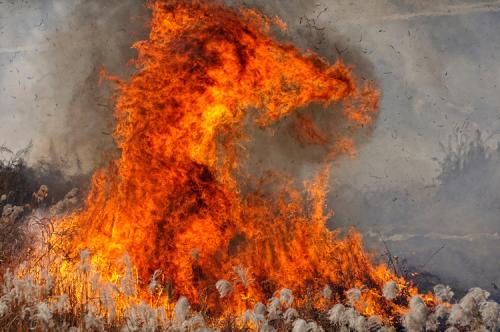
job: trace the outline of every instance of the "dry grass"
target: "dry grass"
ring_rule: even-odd
[[[378,316],[366,317],[360,315],[348,304],[337,304],[320,310],[314,309],[313,303],[294,308],[295,300],[291,290],[281,289],[266,303],[256,303],[252,309],[244,312],[239,316],[213,317],[205,310],[195,311],[184,296],[174,299],[172,290],[165,278],[159,278],[160,272],[154,273],[147,288],[138,279],[130,259],[125,255],[121,263],[122,271],[111,280],[98,271],[88,251],[82,251],[76,264],[68,264],[67,260],[57,255],[47,247],[38,248],[39,261],[34,264],[23,264],[14,272],[7,271],[2,280],[0,298],[0,325],[4,331],[188,331],[290,331],[297,332],[342,331],[394,331],[398,330],[415,331],[496,331],[499,325],[499,308],[497,303],[488,300],[488,293],[475,287],[459,301],[453,301],[453,291],[439,284],[435,289],[435,294],[444,304],[429,308],[419,297],[412,298],[408,312],[395,322],[393,327],[385,326]],[[214,289],[222,296],[221,303],[231,293],[233,286],[230,281],[220,281]],[[40,231],[42,227],[54,228],[39,221],[29,229]],[[386,285],[384,292],[390,297],[394,297],[394,285]],[[353,296],[363,290],[353,289],[347,292]],[[324,290],[322,296],[328,296],[329,292]],[[311,295],[311,301],[319,297]]]
[[[157,271],[147,285],[140,281],[128,256],[123,257],[120,271],[111,278],[105,272],[96,268],[95,259],[84,249],[77,258],[66,257],[57,247],[65,247],[51,240],[55,238],[64,241],[62,234],[55,235],[54,217],[79,205],[78,192],[73,190],[61,200],[50,207],[35,209],[26,205],[20,197],[32,197],[13,194],[0,202],[3,213],[0,222],[0,267],[2,271],[0,298],[0,331],[7,331],[246,331],[283,331],[304,332],[327,331],[394,331],[398,330],[415,331],[497,331],[500,325],[498,303],[488,300],[488,293],[475,287],[460,300],[454,300],[450,289],[441,285],[436,286],[434,294],[444,302],[441,306],[429,307],[418,297],[411,298],[408,312],[393,322],[393,326],[384,326],[379,316],[365,317],[360,315],[348,303],[323,306],[322,311],[314,308],[321,307],[312,302],[322,297],[330,297],[333,290],[327,287],[321,294],[311,294],[302,305],[298,306],[291,291],[287,289],[278,290],[267,303],[257,303],[250,309],[237,316],[214,317],[202,306],[191,307],[186,298],[176,295],[168,277]],[[0,189],[16,188],[30,191],[33,187],[20,176],[23,172],[23,163],[0,164]],[[221,303],[229,305],[225,299],[233,290],[235,281],[220,280],[212,289],[221,296]],[[382,291],[385,297],[397,301],[397,284],[386,284]],[[235,267],[235,276],[242,285],[248,276],[242,272],[245,267]],[[346,297],[352,302],[362,290],[352,289],[346,292]]]

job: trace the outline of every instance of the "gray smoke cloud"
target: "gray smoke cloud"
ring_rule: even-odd
[[[322,0],[248,0],[244,2],[227,0],[228,4],[254,6],[271,16],[280,16],[289,26],[282,37],[305,49],[310,49],[332,61],[342,57],[362,80],[375,80],[383,94],[379,118],[373,130],[359,137],[357,159],[340,158],[332,167],[329,203],[336,213],[330,222],[332,227],[356,225],[364,234],[368,247],[381,254],[387,248],[410,266],[464,289],[477,285],[489,290],[498,298],[500,282],[500,224],[498,209],[500,195],[497,142],[500,138],[500,95],[498,91],[500,76],[500,1],[485,0],[473,1],[390,0],[356,1]],[[126,78],[132,69],[126,62],[135,55],[129,45],[145,35],[144,21],[148,14],[141,1],[44,0],[40,1],[2,1],[0,6],[0,143],[14,149],[22,148],[33,140],[30,162],[46,159],[64,160],[68,169],[75,173],[89,171],[102,161],[101,152],[114,146],[109,134],[112,123],[110,90],[97,85],[99,67]],[[322,152],[296,143],[288,129],[288,123],[283,122],[274,130],[257,131],[254,141],[249,144],[250,166],[259,165],[262,169],[279,167],[300,179],[308,178],[319,165]],[[325,130],[335,130],[327,124],[335,120],[321,109],[306,109]]]
[[[114,74],[126,77],[132,69],[126,62],[135,55],[131,47],[133,41],[144,37],[147,13],[142,2],[136,1],[43,0],[39,1],[1,1],[0,9],[0,143],[12,150],[22,149],[32,142],[32,147],[28,159],[32,164],[42,159],[62,166],[69,174],[86,173],[100,164],[103,152],[113,148],[113,143],[110,134],[112,130],[112,102],[109,89],[98,85],[100,68],[104,68]]]

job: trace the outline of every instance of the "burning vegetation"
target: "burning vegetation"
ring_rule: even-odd
[[[292,45],[274,40],[271,36],[272,25],[284,30],[285,24],[278,19],[272,20],[251,9],[232,9],[218,3],[201,1],[156,1],[148,3],[153,13],[149,39],[135,44],[137,72],[127,82],[107,76],[117,83],[115,139],[122,155],[93,176],[92,186],[83,207],[70,215],[61,213],[76,205],[74,191],[51,209],[35,212],[27,219],[33,244],[28,261],[11,273],[6,271],[0,307],[1,324],[8,329],[66,330],[70,329],[103,330],[115,329],[155,331],[159,330],[206,331],[210,328],[228,330],[293,331],[350,330],[365,331],[388,330],[390,325],[416,332],[425,328],[437,330],[453,325],[462,328],[462,318],[479,326],[491,325],[498,310],[483,291],[475,290],[463,304],[449,305],[450,291],[443,286],[433,295],[420,295],[408,281],[396,275],[383,264],[375,265],[363,249],[360,235],[353,229],[344,237],[326,228],[325,223],[330,214],[324,210],[329,162],[341,153],[353,154],[353,143],[347,135],[371,124],[378,108],[378,91],[369,85],[359,87],[349,68],[340,61],[332,65],[314,54],[300,51]],[[327,107],[337,103],[347,131],[326,135],[318,130],[310,118],[301,115],[297,126],[298,134],[306,144],[326,145],[325,166],[299,189],[292,180],[281,174],[257,181],[243,171],[242,162],[245,156],[240,141],[247,139],[245,119],[252,118],[258,127],[268,127],[313,102]]]

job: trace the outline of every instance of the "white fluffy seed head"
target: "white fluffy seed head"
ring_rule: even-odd
[[[307,331],[310,332],[322,332],[324,331],[322,327],[319,326],[316,322],[312,321],[307,324]]]
[[[391,280],[392,281],[389,281],[384,284],[382,292],[384,297],[389,300],[394,300],[399,294],[399,288],[396,282]]]
[[[436,306],[435,310],[435,314],[437,318],[444,318],[449,315],[449,310],[445,305],[441,305]]]
[[[49,326],[49,327],[53,325],[52,317],[52,313],[46,302],[41,302],[36,305],[36,312],[35,316],[37,320],[43,324],[45,326]]]
[[[248,309],[242,314],[241,319],[244,325],[248,323],[253,322],[254,318],[254,312]]]
[[[295,320],[299,316],[297,310],[293,308],[289,308],[284,312],[283,316],[286,322],[289,323]]]
[[[478,287],[474,287],[474,288],[469,289],[468,294],[475,298],[478,303],[480,303],[484,302],[489,298],[490,294],[489,292]]]
[[[466,326],[470,324],[473,318],[471,313],[463,308],[460,304],[453,304],[450,313],[447,323],[454,326]]]
[[[243,314],[241,318],[242,321],[244,325],[249,324],[249,323],[254,325],[254,327],[261,326],[266,323],[266,320],[264,315],[259,313],[257,313],[251,310],[247,309]]]
[[[431,313],[427,318],[425,329],[427,331],[436,331],[439,327],[439,322],[435,313]]]
[[[358,332],[369,332],[369,330],[367,328],[367,324],[366,319],[365,317],[360,315],[360,316],[356,318],[354,326],[352,326],[353,329]]]
[[[292,332],[308,332],[308,325],[306,321],[302,319],[298,319],[294,321],[293,326]]]
[[[461,299],[459,303],[464,310],[470,312],[476,312],[481,304],[486,302],[490,294],[490,293],[480,288],[475,287],[470,289],[466,295]]]
[[[291,290],[286,288],[284,288],[280,290],[280,297],[279,297],[281,304],[282,304],[286,307],[290,307],[293,302],[294,298],[293,294]]]
[[[278,298],[274,297],[270,299],[269,298],[269,302],[267,306],[267,311],[270,313],[276,313],[280,311],[280,301]]]
[[[216,288],[218,291],[221,298],[223,298],[229,296],[233,291],[234,290],[233,287],[229,281],[222,279],[220,280],[218,280],[216,284]]]
[[[489,329],[493,331],[497,328],[500,328],[500,323],[499,319],[500,319],[499,311],[500,309],[497,303],[492,301],[488,301],[483,303],[480,308],[480,313],[483,324],[484,325]]]
[[[57,296],[57,300],[54,303],[53,308],[54,306],[54,311],[59,314],[62,314],[66,312],[71,310],[71,306],[68,295],[67,294],[63,294],[59,296]]]
[[[330,300],[333,292],[332,292],[331,288],[328,284],[326,285],[325,285],[322,291],[322,297],[328,300]]]
[[[93,330],[100,331],[104,331],[104,325],[100,318],[95,315],[90,309],[84,317],[84,325],[85,329],[95,331]]]
[[[265,315],[266,311],[266,307],[263,303],[259,302],[257,302],[254,307],[254,313],[256,314]]]
[[[437,284],[439,285],[435,285],[433,289],[434,291],[435,296],[440,300],[443,301],[449,301],[453,298],[454,294],[454,293],[449,286],[446,286],[442,284]]]
[[[235,275],[235,279],[234,279],[236,283],[240,283],[244,286],[242,287],[248,288],[250,284],[254,281],[252,277],[251,278],[250,270],[242,265],[239,265],[233,268]]]
[[[152,295],[154,294],[159,283],[158,282],[158,278],[161,274],[161,270],[160,269],[156,269],[158,270],[155,270],[151,278],[150,282],[148,286],[148,291],[150,295]]]
[[[346,308],[343,304],[336,304],[330,309],[328,313],[328,317],[329,321],[335,324],[339,324],[342,325],[345,323],[344,318],[346,316],[344,316]]]
[[[0,301],[0,317],[2,317],[6,314],[8,313],[9,309],[8,305],[3,301]]]
[[[359,315],[355,309],[350,307],[347,307],[344,313],[344,321],[351,327],[352,327],[356,326]]]
[[[352,288],[348,290],[346,294],[350,305],[353,306],[361,299],[361,290],[357,288]]]
[[[413,296],[410,300],[409,306],[410,310],[403,318],[403,326],[409,331],[423,331],[426,325],[427,317],[427,308],[425,304],[422,299],[418,296]]]
[[[184,321],[184,325],[188,331],[198,331],[206,327],[205,321],[202,315],[201,314],[197,314],[185,322]]]
[[[181,323],[185,321],[188,315],[190,308],[189,302],[187,298],[183,296],[181,296],[176,303],[174,309],[174,314],[175,318],[178,323]]]

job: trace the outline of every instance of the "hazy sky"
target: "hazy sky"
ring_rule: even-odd
[[[441,169],[437,162],[446,156],[440,147],[454,133],[473,135],[478,128],[486,139],[485,144],[494,147],[500,138],[500,1],[392,0],[247,0],[246,5],[260,7],[266,14],[279,16],[290,26],[285,37],[300,47],[311,49],[332,61],[341,56],[363,79],[376,81],[382,93],[381,111],[373,132],[360,144],[356,160],[341,160],[335,165],[331,183],[330,206],[338,213],[331,222],[342,226],[355,225],[361,228],[371,246],[376,246],[381,233],[396,254],[407,257],[410,263],[464,287],[479,284],[498,294],[491,283],[500,284],[500,217],[478,203],[486,197],[475,194],[500,176],[490,167],[474,178],[473,186],[451,187],[472,194],[452,199],[437,178]],[[133,55],[129,45],[144,36],[143,24],[148,14],[139,1],[58,0],[0,1],[0,143],[15,150],[33,141],[32,162],[42,158],[64,160],[72,172],[86,172],[97,164],[103,151],[112,147],[109,91],[98,86],[98,72],[101,67],[124,76],[132,69],[126,63]],[[317,165],[303,156],[304,151],[278,141],[260,144],[269,138],[264,133],[253,147],[265,156],[264,164],[289,166],[297,176],[307,177]],[[427,263],[427,258],[444,245],[443,249]],[[497,198],[499,190],[484,195]]]

